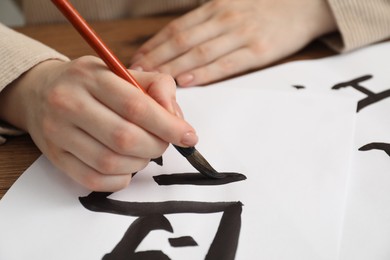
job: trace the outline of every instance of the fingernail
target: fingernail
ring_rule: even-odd
[[[143,71],[143,68],[140,66],[135,66],[133,67],[132,65],[131,69],[138,71]]]
[[[193,146],[197,143],[198,139],[197,135],[193,132],[187,132],[183,137],[181,141],[182,144],[186,146]]]
[[[184,119],[184,116],[182,111],[180,107],[176,101],[177,100],[173,100],[172,102],[172,106],[175,114],[176,116],[182,119]]]
[[[185,87],[183,86],[188,86],[194,79],[194,75],[192,74],[183,74],[177,77],[177,81],[179,85]]]

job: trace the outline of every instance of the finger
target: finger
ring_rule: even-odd
[[[158,68],[161,72],[169,74],[175,77],[182,73],[205,65],[225,55],[243,47],[245,42],[243,38],[238,37],[234,34],[225,34],[199,45],[193,48],[188,52],[170,62],[167,63]]]
[[[152,50],[147,53],[139,60],[132,65],[131,68],[142,68],[142,70],[148,71],[152,70],[165,63],[175,58],[191,49],[196,46],[206,41],[214,38],[228,31],[230,26],[222,26],[218,20],[210,20],[190,28],[186,30],[181,31],[173,35],[168,39],[157,46]]]
[[[129,71],[137,80],[146,92],[158,103],[172,114],[176,114],[177,110],[175,106],[176,102],[176,83],[172,77],[168,75],[154,72],[147,72]]]
[[[131,71],[131,74],[136,77],[138,81],[147,93],[159,104],[172,114],[182,119],[184,118],[183,113],[179,105],[176,100],[176,83],[173,77],[169,75],[160,73],[141,72],[135,71]]]
[[[130,174],[138,171],[144,168],[150,160],[149,158],[145,159],[131,156],[124,156],[116,153],[81,130],[73,127],[68,129],[62,129],[61,133],[54,141],[59,147],[72,154],[80,160],[98,172],[105,174],[115,175],[120,174]],[[70,139],[68,133],[73,133]],[[63,136],[66,132],[67,136]]]
[[[96,100],[90,96],[86,96],[83,101],[84,105],[79,110],[77,115],[70,119],[72,123],[76,125],[109,148],[119,154],[144,158],[154,158],[159,156],[165,151],[167,144],[152,134],[137,125],[130,122]]]
[[[56,166],[63,171],[74,180],[90,190],[95,191],[102,191],[111,192],[120,190],[128,186],[131,180],[132,174],[124,175],[105,175],[98,172],[92,168],[85,164],[69,152],[64,152],[58,157],[62,159],[56,162]]]
[[[205,21],[210,18],[212,14],[212,10],[209,8],[209,4],[206,4],[186,14],[179,18],[178,18],[171,22],[158,33],[139,48],[135,54],[131,62],[132,63],[138,60],[142,55],[151,51],[174,35],[191,27],[201,23]]]
[[[130,86],[128,83],[123,80],[121,82],[117,82],[108,88],[95,88],[93,95],[106,106],[128,121],[163,140],[167,142],[183,146],[192,146],[196,144],[197,138],[194,128],[183,120],[169,112],[148,95],[147,95],[135,88]],[[118,133],[123,134],[126,132],[122,130]],[[147,91],[150,90],[151,86],[147,86]]]
[[[179,75],[176,79],[179,85],[185,87],[189,86],[200,85],[209,83],[243,72],[256,67],[256,65],[261,66],[261,62],[257,61],[252,52],[247,48],[242,48],[222,57],[207,65]]]

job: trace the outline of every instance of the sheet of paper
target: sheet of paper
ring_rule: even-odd
[[[292,260],[337,259],[346,183],[349,168],[355,121],[356,102],[352,99],[331,94],[296,91],[263,91],[261,87],[273,82],[262,81],[259,73],[255,89],[241,84],[239,88],[229,86],[230,82],[206,88],[185,89],[178,92],[178,98],[187,119],[197,129],[200,140],[197,148],[218,171],[243,173],[248,179],[222,185],[195,185],[195,180],[191,177],[186,185],[158,185],[153,177],[178,173],[182,176],[195,171],[179,153],[170,147],[164,155],[163,167],[153,163],[137,174],[128,188],[112,195],[92,193],[75,184],[50,164],[45,157],[39,158],[21,177],[0,202],[0,259],[103,259],[142,259],[238,259],[287,259]],[[275,73],[274,78],[282,77]]]
[[[297,62],[268,69],[259,74],[255,73],[229,82],[231,87],[239,88],[240,84],[252,88],[258,88],[256,82],[260,77],[265,83],[262,88],[287,91],[295,91],[295,86],[299,86],[301,91],[313,93],[322,93],[353,97],[357,105],[357,118],[352,165],[348,183],[348,191],[341,238],[339,260],[365,260],[369,259],[382,260],[390,259],[390,147],[390,42],[385,42],[358,51],[319,60]],[[280,77],[275,77],[276,73]]]
[[[356,118],[357,118],[352,165],[348,183],[348,191],[341,238],[339,260],[365,260],[369,259],[382,260],[390,260],[390,121],[390,42],[385,42],[351,53],[315,61],[306,61],[295,63],[294,66],[286,65],[269,69],[261,76],[274,83],[276,89],[293,91],[286,86],[295,78],[294,84],[304,86],[304,91],[315,93],[326,93],[333,92],[334,95],[349,96],[355,99],[357,106]],[[255,82],[256,75],[252,74],[242,81]],[[276,72],[285,77],[273,77]],[[300,71],[305,71],[305,76],[301,76]]]
[[[352,169],[348,184],[348,191],[340,251],[340,260],[365,260],[369,259],[382,260],[390,260],[390,131],[390,41],[345,56],[352,62],[346,69],[341,59],[331,60],[332,69],[338,73],[337,92],[354,97],[358,106],[355,139],[353,147],[353,160]]]

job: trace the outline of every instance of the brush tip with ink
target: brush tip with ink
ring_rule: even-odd
[[[177,146],[178,145],[173,145],[176,149],[178,151],[187,159],[190,164],[202,174],[209,178],[218,179],[224,178],[227,176],[226,175],[215,170],[202,155],[195,147],[186,147],[188,148]]]

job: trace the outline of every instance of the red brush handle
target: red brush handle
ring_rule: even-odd
[[[127,69],[105,44],[92,28],[88,24],[82,17],[74,7],[66,0],[52,0],[52,1],[68,20],[95,51],[106,64],[110,70],[120,77],[129,82],[144,92],[144,90]]]

